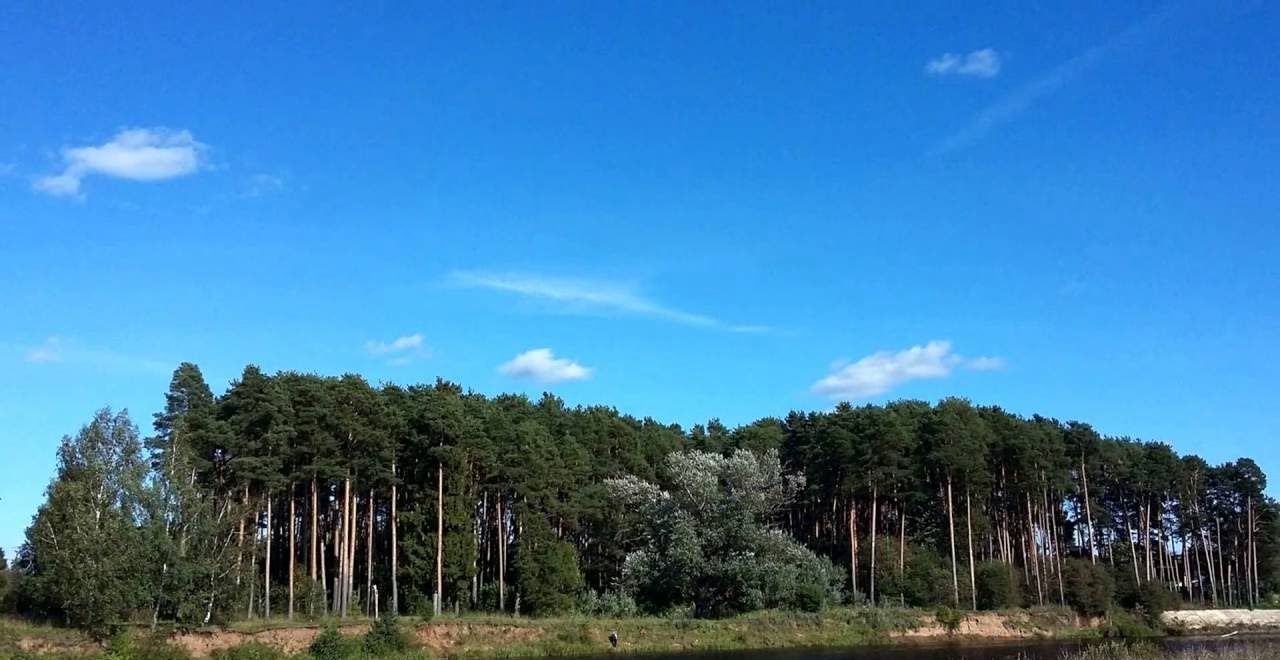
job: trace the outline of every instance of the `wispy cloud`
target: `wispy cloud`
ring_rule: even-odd
[[[926,65],[925,70],[928,74],[936,76],[954,76],[984,78],[990,78],[996,76],[1000,71],[1002,64],[1001,55],[991,48],[985,48],[965,54],[946,53],[929,61]]]
[[[42,177],[35,181],[34,188],[38,191],[57,196],[80,197],[82,181],[91,174],[144,182],[159,181],[188,175],[197,171],[202,165],[205,146],[195,140],[190,131],[159,128],[140,128],[121,130],[110,141],[94,146],[68,147],[61,150],[64,167],[61,173]]]
[[[568,311],[604,311],[642,316],[669,321],[685,325],[741,333],[756,333],[769,331],[766,326],[729,323],[711,316],[681,310],[665,305],[643,295],[630,286],[608,281],[551,277],[525,273],[496,273],[473,271],[455,271],[450,276],[451,281],[459,285],[505,292],[558,304]]]
[[[23,359],[27,362],[34,364],[42,364],[60,361],[62,354],[62,340],[58,337],[52,336],[47,338],[42,344],[28,348]]]
[[[244,182],[244,189],[241,196],[245,198],[256,198],[284,191],[288,185],[283,177],[264,173],[259,173],[251,176]]]
[[[511,360],[498,367],[499,372],[517,378],[527,379],[546,384],[587,379],[592,376],[594,369],[586,367],[573,360],[565,358],[557,358],[549,348],[537,348],[520,353]]]
[[[815,383],[811,389],[815,394],[836,399],[848,400],[863,399],[885,393],[897,386],[912,380],[945,378],[955,370],[989,371],[1004,368],[1004,359],[994,357],[982,357],[970,358],[954,353],[950,341],[937,340],[898,351],[878,351],[851,363],[839,363],[833,366],[831,373]]]
[[[995,129],[1012,121],[1084,73],[1096,67],[1116,51],[1132,47],[1159,32],[1178,14],[1187,12],[1191,7],[1186,4],[1173,4],[1164,10],[1151,14],[1105,41],[1083,51],[1025,84],[983,109],[964,126],[941,141],[933,151],[936,156],[974,145]]]
[[[84,366],[96,368],[154,372],[168,372],[174,363],[137,356],[110,350],[85,346],[77,342],[57,336],[49,336],[38,345],[18,346],[26,363],[37,365],[55,365]]]
[[[423,335],[418,333],[399,337],[389,342],[372,340],[365,343],[365,351],[372,356],[386,358],[389,364],[396,365],[404,365],[416,359],[429,356],[429,352],[426,348]]]

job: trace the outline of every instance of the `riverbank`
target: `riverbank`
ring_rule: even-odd
[[[910,644],[949,639],[997,640],[1082,638],[1099,635],[1092,622],[1082,621],[1069,611],[1055,608],[972,614],[893,608],[833,608],[817,614],[786,612],[761,612],[720,620],[676,618],[527,618],[484,616],[441,617],[428,623],[406,617],[400,623],[425,654],[435,657],[529,657],[594,654],[610,650],[609,633],[616,630],[619,638],[618,651],[632,653],[819,647],[850,647],[892,643]],[[260,645],[291,655],[304,652],[327,624],[280,621],[241,622],[228,627],[171,633],[166,642],[196,657],[207,657],[248,645]],[[4,648],[38,654],[89,654],[102,648],[70,630],[32,625],[11,620],[0,622],[0,656]],[[369,630],[370,621],[333,622],[344,636],[357,637]]]

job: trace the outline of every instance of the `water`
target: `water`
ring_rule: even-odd
[[[884,646],[841,649],[795,649],[751,651],[687,652],[626,657],[648,660],[1061,660],[1063,656],[1079,650],[1092,642],[1037,641],[1003,643],[971,643]],[[1230,646],[1258,646],[1276,650],[1276,657],[1280,659],[1280,638],[1183,638],[1159,640],[1154,643],[1170,650],[1209,648],[1222,648]]]

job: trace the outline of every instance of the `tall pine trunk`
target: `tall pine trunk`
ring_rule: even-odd
[[[392,474],[391,501],[391,519],[390,523],[391,543],[391,583],[392,587],[391,602],[392,614],[398,616],[400,612],[398,596],[399,596],[398,581],[398,513],[396,471],[396,463],[393,459],[391,468]]]
[[[344,586],[346,593],[345,600],[347,612],[349,615],[354,594],[355,584],[358,520],[359,509],[358,504],[358,491],[353,483],[350,507],[350,517],[348,529],[348,554],[347,563],[348,569],[346,577],[347,581]]]
[[[504,515],[502,506],[503,494],[499,492],[496,499],[497,517],[498,551],[498,587],[499,607],[500,611],[505,612],[505,579],[507,535]]]
[[[856,498],[850,502],[848,515],[849,521],[850,549],[850,572],[852,588],[852,593],[856,599],[857,593],[857,561],[859,540],[857,522]]]
[[[309,577],[314,583],[318,576],[318,550],[317,546],[318,540],[318,504],[317,481],[314,475],[311,481],[310,519],[311,518],[309,550]]]
[[[946,480],[948,519],[949,526],[950,542],[951,563],[953,586],[953,602],[958,608],[959,604],[959,595],[956,550],[954,516],[952,493],[952,479],[949,473]]]
[[[271,572],[272,554],[273,530],[273,521],[272,517],[273,505],[272,498],[270,492],[266,496],[266,553],[264,565],[264,614],[267,619],[271,619]]]
[[[440,461],[437,472],[437,532],[436,539],[437,543],[436,554],[436,592],[434,600],[434,614],[438,617],[441,613],[443,598],[443,465]]]
[[[971,506],[971,499],[969,486],[966,484],[965,498],[966,512],[966,520],[968,540],[969,575],[970,573],[972,610],[977,611],[976,592],[976,575],[973,545],[972,517]]]
[[[343,492],[343,503],[341,509],[341,522],[339,528],[340,541],[338,545],[339,558],[338,583],[335,587],[335,609],[341,618],[346,618],[348,614],[347,592],[347,578],[350,567],[348,558],[350,518],[351,484],[349,475],[344,481]]]
[[[369,615],[372,611],[373,576],[373,552],[375,505],[373,488],[369,490],[367,509],[366,558],[366,574],[365,613]]]
[[[296,536],[296,519],[295,490],[294,483],[289,483],[289,542],[288,581],[288,619],[293,620],[295,606],[295,600]]]
[[[876,594],[876,564],[877,560],[876,556],[877,536],[878,502],[878,484],[873,487],[873,497],[871,513],[871,531],[869,597],[873,607],[877,604]]]
[[[900,605],[905,607],[905,592],[901,590],[904,581],[903,577],[905,573],[905,553],[906,547],[905,538],[906,520],[907,516],[906,509],[906,502],[900,503],[900,517],[899,524],[900,530],[899,549],[898,575],[900,587]]]
[[[1097,551],[1094,533],[1094,525],[1091,510],[1087,472],[1083,451],[1081,457],[1081,472],[1083,484],[1085,505],[1088,529],[1088,544],[1090,551],[1092,564],[1097,564]]]

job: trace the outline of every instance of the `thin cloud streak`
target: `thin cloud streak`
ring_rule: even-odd
[[[48,366],[53,365],[84,366],[96,368],[154,372],[168,372],[175,363],[140,357],[114,351],[82,346],[57,336],[50,336],[38,345],[21,347],[24,362],[35,365]]]
[[[763,325],[731,324],[710,316],[684,311],[667,306],[641,295],[631,288],[614,282],[552,277],[523,273],[494,273],[474,271],[455,271],[449,277],[450,281],[461,286],[494,290],[558,303],[571,310],[578,308],[604,310],[649,317],[691,326],[740,333],[762,333],[770,330]]]
[[[941,141],[932,151],[931,155],[943,155],[972,146],[982,140],[993,130],[1012,121],[1083,74],[1095,68],[1115,52],[1135,46],[1162,31],[1185,6],[1178,5],[1150,14],[1109,39],[1087,49],[990,105],[973,117],[968,124]]]
[[[389,364],[396,366],[402,366],[420,358],[427,357],[429,352],[425,345],[425,341],[421,332],[396,338],[390,342],[385,342],[374,340],[366,341],[365,350],[370,356],[386,358]]]

